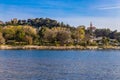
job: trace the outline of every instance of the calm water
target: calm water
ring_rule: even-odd
[[[0,80],[120,80],[120,52],[119,50],[115,50],[93,51],[86,50],[84,51],[71,50],[67,51],[53,50],[55,51],[49,50],[1,50],[0,53]]]

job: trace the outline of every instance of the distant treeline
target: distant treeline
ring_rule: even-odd
[[[87,27],[83,25],[75,27],[73,27],[67,24],[65,24],[62,22],[58,22],[58,21],[47,18],[40,18],[24,20],[19,20],[15,18],[10,21],[4,22],[0,21],[0,44],[15,45],[37,45],[54,46],[68,46],[73,45],[73,46],[77,45],[84,46],[90,45],[88,46],[99,46],[106,45],[119,46],[120,40],[120,32],[117,32],[117,30],[113,31],[109,29],[98,29],[94,27],[91,25],[87,29]]]
[[[31,19],[23,20],[19,20],[16,18],[15,18],[10,21],[5,22],[4,25],[26,25],[33,26],[37,28],[42,27],[50,27],[48,28],[55,27],[70,27],[70,25],[66,24],[65,24],[62,22],[58,22],[55,20],[54,20],[47,18],[43,19],[45,18],[39,18]]]

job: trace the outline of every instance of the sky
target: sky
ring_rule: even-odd
[[[109,28],[111,29],[120,31],[120,0],[0,0],[0,20],[5,21],[11,20],[13,18],[23,19],[34,18],[42,18],[40,17],[47,18],[51,18],[57,20],[61,22],[62,21],[67,24],[71,24],[69,25],[73,26],[86,25],[84,26],[88,27],[91,21],[95,27],[96,26],[98,28]]]

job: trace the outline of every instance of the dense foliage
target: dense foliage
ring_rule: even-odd
[[[27,25],[32,26],[36,28],[42,27],[46,27],[50,28],[55,27],[71,27],[67,24],[64,24],[62,21],[61,23],[56,21],[57,20],[53,20],[48,18],[43,19],[45,18],[38,18],[32,19],[22,20],[18,20],[15,18],[10,21],[5,22],[5,25]]]
[[[14,19],[10,21],[3,23],[4,22],[0,21],[0,44],[18,45],[38,45],[55,46],[63,46],[78,45],[85,46],[90,45],[88,46],[106,45],[116,45],[118,46],[120,42],[120,32],[114,31],[109,30],[111,29],[97,29],[94,31],[93,31],[90,29],[86,29],[86,27],[84,26],[72,27],[69,25],[62,22],[61,23],[51,19],[47,18],[46,19],[40,18],[35,18],[37,19],[20,20]]]

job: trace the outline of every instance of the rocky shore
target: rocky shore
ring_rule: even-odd
[[[29,49],[27,50],[31,49],[40,50],[47,50],[45,49],[52,50],[96,50],[109,49],[120,50],[120,47],[118,46],[106,46],[102,47],[94,46],[85,46],[87,47],[79,46],[36,46],[32,45],[22,46],[15,46],[5,45],[1,45],[0,48],[0,50],[17,50],[21,49],[25,50]]]

